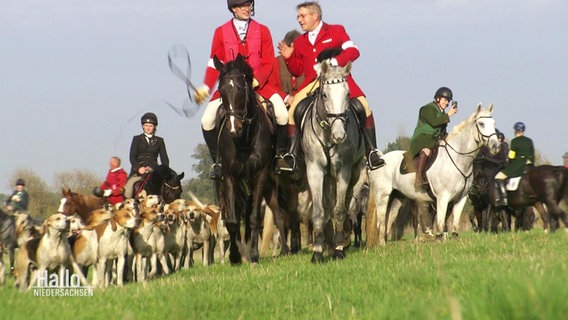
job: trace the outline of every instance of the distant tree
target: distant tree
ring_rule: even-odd
[[[184,186],[184,190],[189,190],[195,194],[203,203],[216,203],[216,197],[214,183],[208,176],[210,167],[213,163],[207,147],[205,144],[197,144],[191,157],[198,161],[192,167],[193,171],[197,173],[197,177],[190,179]]]
[[[398,136],[394,142],[389,142],[383,152],[384,153],[385,153],[396,150],[409,150],[410,148],[410,137],[402,136]]]
[[[59,203],[60,196],[52,191],[48,186],[44,180],[31,169],[25,168],[17,168],[11,175],[9,182],[9,187],[13,190],[17,179],[22,178],[25,182],[25,186],[30,196],[30,202],[28,208],[28,213],[33,217],[40,217],[44,218],[55,212],[56,214]]]
[[[83,194],[87,194],[91,193],[94,187],[99,186],[103,182],[104,178],[100,177],[94,173],[84,170],[75,169],[77,170],[56,173],[54,177],[55,179],[55,189],[60,190],[63,188],[66,189],[70,189],[74,192]]]

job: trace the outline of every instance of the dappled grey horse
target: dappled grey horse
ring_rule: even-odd
[[[477,155],[481,146],[485,145],[489,147],[491,154],[498,152],[499,144],[495,130],[495,121],[492,116],[493,104],[486,110],[479,104],[475,110],[469,117],[453,128],[446,138],[439,143],[437,158],[426,173],[432,191],[432,195],[424,191],[415,189],[414,185],[415,173],[409,173],[401,174],[400,167],[403,160],[405,151],[397,150],[389,152],[384,155],[386,166],[370,172],[370,179],[372,195],[375,199],[376,206],[377,228],[379,244],[385,245],[388,232],[397,216],[401,203],[392,198],[393,191],[396,190],[408,198],[424,204],[435,203],[437,208],[436,223],[437,236],[444,238],[448,236],[444,230],[447,209],[453,204],[452,210],[453,218],[453,232],[457,235],[461,214],[467,199],[467,195],[473,180],[473,162]]]
[[[344,225],[347,215],[347,206],[352,197],[353,187],[359,178],[361,163],[364,159],[364,147],[356,116],[350,107],[349,90],[346,78],[351,68],[350,64],[344,67],[331,66],[328,60],[324,60],[316,65],[320,86],[313,103],[302,120],[303,133],[301,143],[305,158],[307,177],[312,196],[313,206],[312,218],[314,230],[314,251],[311,262],[318,263],[324,261],[323,254],[325,237],[324,228],[329,219],[333,219],[334,231],[334,248],[333,259],[341,259],[345,257],[344,245],[352,230],[344,230]]]

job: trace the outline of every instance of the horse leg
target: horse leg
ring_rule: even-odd
[[[392,191],[380,190],[378,189],[374,194],[375,199],[376,213],[375,211],[376,219],[376,228],[378,236],[378,243],[380,247],[386,245],[387,238],[388,234],[388,224],[387,226],[388,213],[387,211],[390,195]]]
[[[448,235],[445,227],[446,217],[448,206],[448,200],[449,200],[447,195],[443,195],[437,198],[436,212],[436,238],[443,240],[447,239]]]
[[[335,207],[332,209],[335,228],[334,243],[334,252],[333,259],[341,259],[345,258],[345,249],[349,246],[351,241],[350,234],[352,228],[346,229],[347,211],[346,205],[352,198],[353,189],[348,185],[351,178],[350,171],[344,170],[337,178],[338,180],[335,195]]]
[[[328,217],[326,217],[323,205],[323,186],[324,176],[321,168],[313,164],[307,164],[308,180],[312,194],[312,219],[314,231],[314,249],[311,261],[313,263],[320,263],[324,262],[323,255],[324,240],[325,238],[324,226],[328,221]]]
[[[456,238],[459,234],[459,228],[461,216],[462,212],[467,200],[467,196],[463,196],[458,202],[454,204],[452,210],[453,217],[452,232],[452,236]]]

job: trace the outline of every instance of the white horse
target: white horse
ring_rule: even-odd
[[[493,108],[492,103],[487,110],[479,104],[473,114],[452,129],[446,138],[440,141],[437,158],[426,173],[434,198],[426,192],[414,188],[415,173],[401,174],[399,169],[404,156],[404,151],[399,150],[386,153],[383,158],[386,162],[386,166],[370,172],[371,193],[375,197],[378,239],[380,245],[385,245],[388,232],[399,211],[401,202],[393,197],[393,191],[396,190],[405,196],[422,204],[437,203],[436,227],[437,237],[447,238],[447,232],[444,232],[446,214],[449,205],[453,203],[453,232],[457,235],[461,214],[467,199],[467,195],[473,179],[473,162],[482,145],[488,145],[492,154],[497,152],[500,145],[495,130],[495,121],[492,116]],[[427,233],[433,233],[429,229]]]
[[[313,204],[312,218],[314,230],[314,252],[311,261],[315,263],[323,262],[323,248],[326,234],[324,230],[331,217],[334,225],[333,254],[333,259],[343,259],[345,255],[344,245],[346,236],[350,236],[350,230],[344,230],[344,224],[347,217],[347,209],[353,193],[353,187],[358,180],[361,169],[361,163],[364,159],[364,146],[357,122],[357,116],[349,106],[349,89],[346,78],[350,71],[350,63],[346,67],[332,66],[326,59],[317,66],[320,88],[316,94],[313,107],[307,111],[303,124],[303,131],[301,143],[305,158],[307,178],[311,192]]]

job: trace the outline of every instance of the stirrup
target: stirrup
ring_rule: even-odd
[[[384,166],[386,164],[384,160],[380,157],[379,152],[377,149],[372,149],[367,156],[367,162],[370,170],[372,171]]]
[[[282,156],[277,155],[276,158],[277,160],[281,159],[283,161],[277,161],[277,164],[275,170],[277,174],[279,174],[283,171],[287,172],[291,172],[295,171],[296,167],[296,163],[294,154],[290,153],[287,153]]]
[[[209,178],[215,180],[222,180],[222,165],[219,163],[215,163],[211,166],[209,174]]]

